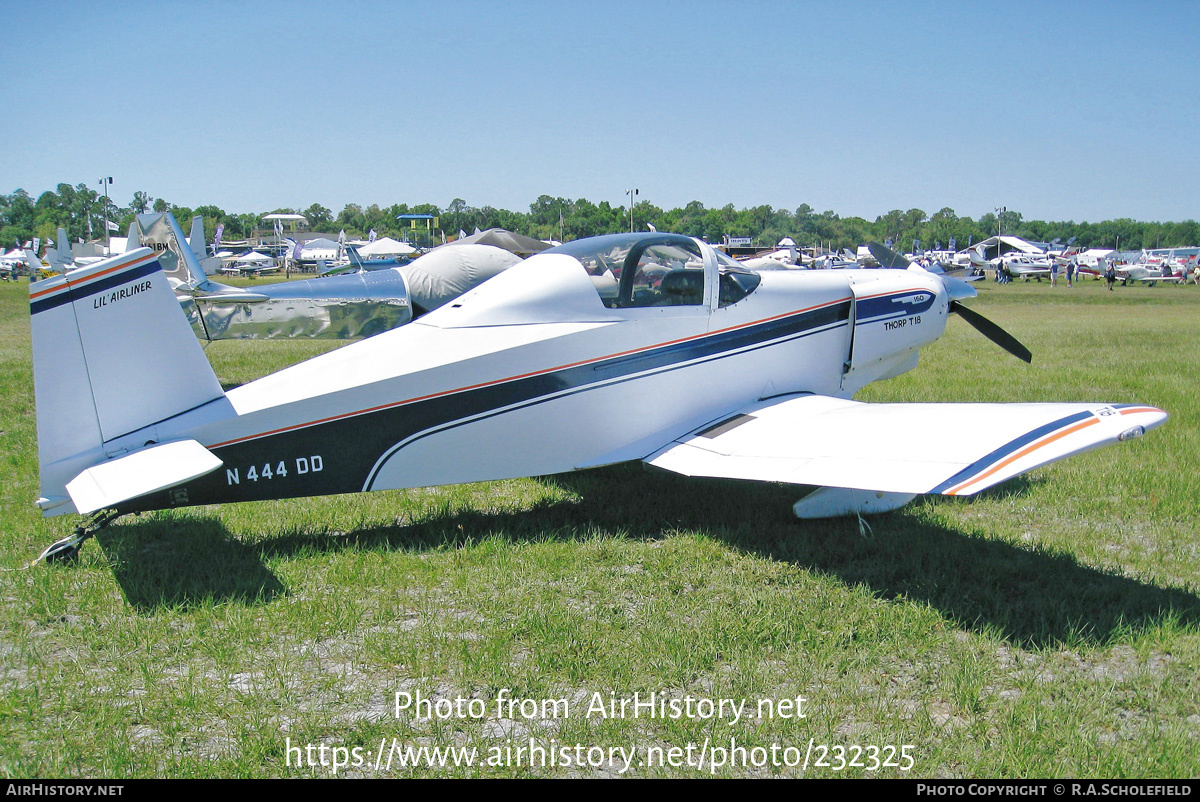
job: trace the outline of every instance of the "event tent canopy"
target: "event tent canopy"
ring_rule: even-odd
[[[982,249],[986,260],[1013,251],[1033,255],[1042,255],[1046,252],[1041,248],[1021,238],[1008,235],[998,235],[974,244],[968,248],[960,250],[959,253],[966,255],[968,251]]]
[[[385,237],[357,249],[360,255],[366,257],[401,255],[409,255],[416,253],[417,249],[406,243],[400,242],[389,237]]]

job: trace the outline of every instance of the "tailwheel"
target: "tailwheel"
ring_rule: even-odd
[[[48,546],[30,565],[43,561],[49,564],[63,564],[75,562],[78,558],[83,543],[122,514],[114,510],[103,510],[98,512],[84,525],[76,528],[72,534]]]
[[[83,541],[77,533],[56,542],[45,549],[34,562],[43,561],[49,564],[63,564],[77,561]]]

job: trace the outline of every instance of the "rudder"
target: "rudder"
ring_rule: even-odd
[[[153,250],[141,248],[30,285],[35,392],[44,511],[66,501],[65,485],[85,469],[126,451],[131,446],[113,441],[224,396],[222,389],[188,324]]]

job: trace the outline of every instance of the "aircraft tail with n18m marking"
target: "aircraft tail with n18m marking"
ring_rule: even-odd
[[[214,470],[221,462],[195,441],[160,442],[155,424],[200,409],[215,418],[233,414],[217,379],[181,310],[154,250],[141,248],[30,285],[34,372],[41,478],[40,508],[48,515],[95,511]]]

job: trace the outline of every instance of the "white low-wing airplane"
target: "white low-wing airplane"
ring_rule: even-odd
[[[1137,436],[1167,419],[1162,410],[1135,404],[865,404],[849,400],[862,386],[915,368],[920,347],[938,339],[953,311],[1013,353],[1029,354],[997,326],[959,303],[975,290],[954,279],[914,270],[749,271],[698,240],[668,233],[616,234],[572,242],[529,258],[419,320],[224,392],[180,310],[154,251],[142,249],[30,285],[43,514],[96,514],[88,524],[42,553],[46,559],[69,558],[96,529],[124,513],[206,504],[414,487],[557,473],[637,459],[680,473],[818,485],[794,507],[801,518],[888,511],[925,492],[966,496],[1058,458]]]
[[[1022,278],[1027,281],[1031,278],[1036,278],[1040,281],[1042,277],[1051,277],[1052,266],[1049,260],[1031,255],[1018,253],[1010,253],[996,260],[992,260],[1012,278]]]
[[[1116,276],[1126,286],[1133,282],[1146,282],[1152,286],[1160,281],[1168,283],[1176,283],[1186,279],[1186,269],[1178,268],[1167,273],[1162,264],[1154,264],[1136,263],[1115,268]]]

